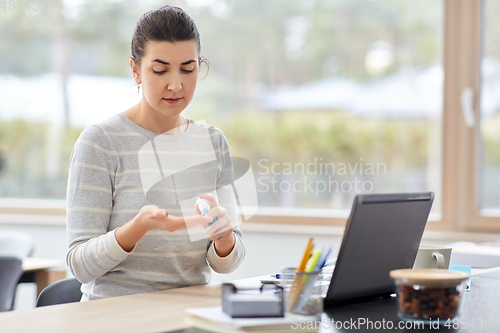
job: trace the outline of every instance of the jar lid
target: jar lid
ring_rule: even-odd
[[[390,271],[390,276],[395,279],[404,279],[418,281],[430,281],[434,282],[447,281],[463,281],[469,278],[469,274],[463,272],[455,271],[451,271],[443,269],[399,269]]]

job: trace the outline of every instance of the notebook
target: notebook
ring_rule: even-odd
[[[304,332],[317,332],[320,319],[313,317],[309,317],[287,314],[283,317],[247,318],[232,318],[223,312],[221,307],[201,307],[199,308],[190,308],[186,309],[184,318],[187,325],[211,332],[222,333],[239,333],[244,332],[267,333]]]

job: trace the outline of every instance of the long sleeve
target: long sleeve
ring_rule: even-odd
[[[126,259],[131,252],[125,252],[117,242],[114,234],[116,229],[97,237],[92,238],[85,242],[80,243],[67,252],[66,262],[72,274],[82,283],[87,283],[100,277],[116,266],[122,261]]]
[[[238,218],[238,210],[237,203],[234,191],[234,179],[232,159],[228,143],[224,135],[220,132],[219,146],[218,150],[221,161],[220,174],[217,181],[217,195],[220,205],[227,209],[236,239],[233,250],[225,257],[218,256],[215,250],[214,244],[212,241],[207,253],[207,260],[212,269],[218,273],[229,273],[235,270],[240,265],[244,258],[246,253],[246,249],[243,240],[243,236],[241,231],[238,226],[240,220]]]
[[[235,232],[236,241],[233,249],[230,254],[225,257],[218,256],[215,250],[214,243],[212,242],[209,249],[207,253],[207,259],[211,267],[215,272],[220,273],[230,273],[236,269],[240,265],[243,260],[245,256],[246,250],[245,246],[241,237]]]
[[[111,142],[97,126],[90,126],[83,131],[75,145],[70,159],[67,195],[67,226],[68,248],[66,256],[66,262],[72,274],[82,283],[87,283],[100,277],[123,261],[134,249],[130,252],[124,251],[117,242],[114,233],[116,229],[109,230],[109,223],[113,202],[113,184],[115,171],[118,161],[115,150]]]

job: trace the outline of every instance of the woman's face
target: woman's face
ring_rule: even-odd
[[[199,68],[199,57],[195,41],[185,41],[172,43],[163,41],[151,41],[146,44],[145,53],[142,59],[138,72],[143,91],[143,97],[154,110],[166,116],[175,116],[179,114],[188,106],[192,99],[194,94],[198,78]],[[133,67],[134,75],[137,74]]]

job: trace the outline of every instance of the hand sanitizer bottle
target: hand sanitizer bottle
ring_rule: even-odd
[[[201,215],[203,215],[207,214],[210,210],[210,206],[207,200],[203,199],[198,197],[196,201],[196,203],[197,203],[201,213]],[[209,226],[211,225],[218,220],[218,217],[216,217],[207,225]]]

